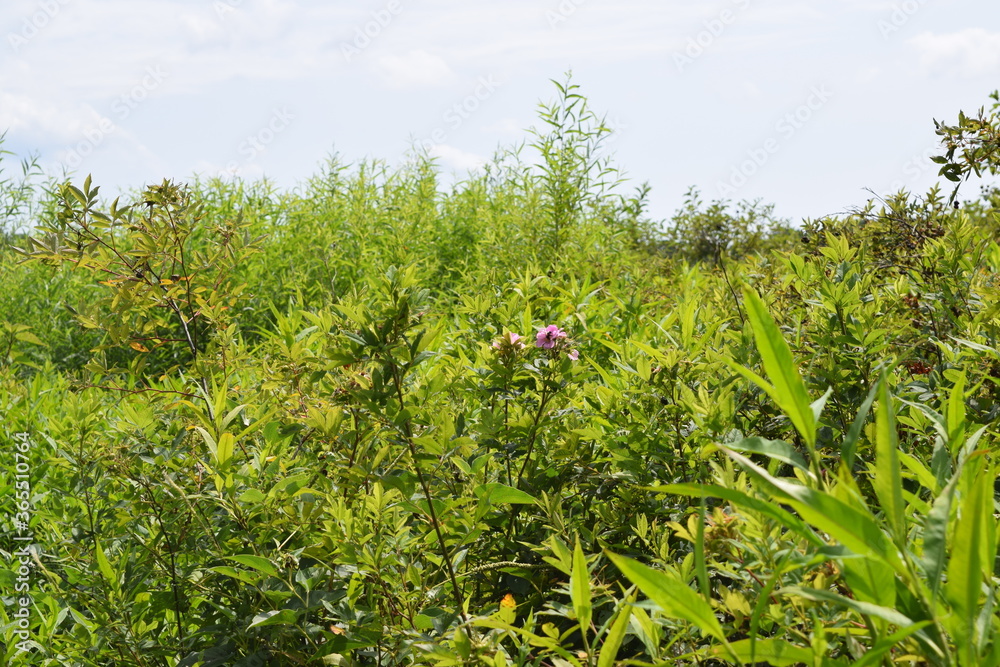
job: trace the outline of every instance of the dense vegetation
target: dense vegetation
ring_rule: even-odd
[[[617,664],[998,665],[996,446],[1000,391],[1000,191],[988,189],[975,199],[902,193],[849,214],[792,226],[758,203],[703,202],[696,191],[666,226],[645,215],[646,186],[626,195],[600,144],[608,131],[568,81],[524,149],[502,153],[481,173],[445,190],[432,161],[420,156],[398,170],[376,161],[350,166],[332,158],[311,181],[288,193],[263,182],[199,181],[148,186],[125,203],[104,201],[91,181],[44,182],[29,162],[0,174],[0,412],[3,416],[0,647],[5,665],[537,665],[607,667]],[[955,182],[1000,167],[998,104],[953,126],[940,123],[942,175]]]

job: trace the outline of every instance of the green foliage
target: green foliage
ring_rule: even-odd
[[[126,205],[102,200],[95,185],[0,186],[33,227],[9,231],[0,252],[0,459],[16,475],[1,475],[0,649],[5,664],[96,666],[321,665],[787,665],[1000,665],[996,604],[995,421],[1000,414],[1000,269],[995,190],[955,211],[933,190],[923,199],[904,194],[793,233],[758,204],[701,203],[695,192],[665,231],[645,219],[645,186],[629,199],[612,191],[614,169],[599,156],[604,127],[568,79],[534,135],[541,162],[533,169],[513,150],[445,192],[425,155],[396,170],[376,161],[344,166],[335,157],[297,191],[280,192],[267,182],[164,183],[133,193]],[[31,595],[25,640],[15,610],[24,591]]]
[[[36,202],[35,193],[36,185],[35,180],[42,175],[36,156],[22,159],[20,165],[20,175],[16,177],[5,176],[4,156],[13,154],[3,148],[6,132],[0,135],[0,237],[5,241],[20,231],[25,220],[30,219],[31,209]]]
[[[957,125],[951,126],[935,120],[936,132],[942,139],[942,146],[945,151],[944,155],[933,158],[934,162],[942,165],[939,174],[959,184],[974,174],[978,177],[986,173],[996,175],[1000,169],[1000,91],[995,91],[990,97],[995,101],[988,113],[982,107],[974,118],[960,111]],[[955,195],[959,191],[956,185]]]
[[[759,202],[740,202],[734,211],[730,211],[728,201],[716,200],[706,205],[702,202],[698,190],[691,189],[686,193],[684,206],[672,218],[661,243],[662,251],[668,255],[691,263],[702,262],[718,265],[728,259],[738,260],[752,254],[763,253],[789,246],[797,237],[788,223],[773,216],[773,205],[763,205]]]
[[[543,217],[538,223],[539,229],[537,239],[544,249],[546,258],[557,257],[580,230],[585,207],[594,205],[614,183],[607,180],[619,173],[600,152],[601,145],[611,132],[604,122],[589,106],[587,99],[577,91],[580,86],[572,83],[571,74],[567,73],[565,83],[553,82],[560,94],[554,103],[540,105],[539,116],[545,127],[531,130],[536,139],[531,145],[541,156],[539,167],[542,173],[540,211]]]

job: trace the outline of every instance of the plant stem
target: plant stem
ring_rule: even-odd
[[[464,597],[459,586],[446,542],[443,535],[434,505],[431,490],[420,465],[415,443],[414,443],[410,418],[403,420],[402,426],[407,446],[413,462],[415,472],[427,502],[429,517],[436,536],[448,576],[453,587],[453,593],[458,607],[458,611],[463,623],[468,623],[464,608]],[[391,373],[401,411],[405,406],[400,373],[400,368],[391,360],[388,365]]]

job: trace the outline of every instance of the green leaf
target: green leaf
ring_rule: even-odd
[[[882,656],[903,640],[931,624],[931,621],[922,621],[902,629],[891,635],[879,641],[872,647],[858,660],[852,663],[850,667],[867,667],[873,665],[877,665],[881,660]]]
[[[630,558],[606,552],[608,557],[630,581],[636,585],[650,600],[657,604],[665,615],[692,623],[704,633],[726,644],[725,634],[709,603],[674,574],[655,570]]]
[[[476,487],[474,491],[477,496],[482,499],[484,498],[491,504],[498,504],[502,503],[515,504],[537,504],[537,499],[525,492],[510,486],[499,483],[488,483]]]
[[[298,620],[298,613],[290,609],[284,609],[280,610],[275,610],[257,614],[248,628],[277,625],[295,625]]]
[[[850,427],[841,447],[841,454],[842,464],[848,471],[853,468],[857,442],[861,434],[871,408],[875,400],[879,386],[877,382],[870,390],[865,400],[862,404],[858,412],[854,421]]]
[[[632,608],[631,604],[634,600],[634,592],[621,602],[616,612],[610,629],[603,642],[598,658],[597,667],[613,667],[619,650],[625,636],[630,621]]]
[[[841,558],[844,579],[850,587],[855,598],[862,601],[889,607],[893,606],[896,601],[896,587],[887,583],[893,581],[893,569],[879,559],[865,557]]]
[[[780,588],[776,593],[783,596],[795,596],[818,602],[831,602],[851,610],[863,616],[879,618],[899,627],[904,628],[910,626],[915,622],[898,610],[852,599],[831,591],[794,586]]]
[[[766,663],[775,667],[786,667],[792,665],[806,664],[813,665],[816,656],[811,648],[797,646],[781,639],[768,638],[755,640],[745,639],[729,643],[729,647],[734,655],[742,662]],[[725,659],[726,655],[723,647],[713,647],[709,652],[710,656],[719,659]]]
[[[876,462],[872,485],[880,502],[891,532],[897,545],[901,547],[905,544],[907,538],[900,464],[897,454],[897,442],[895,414],[885,375],[879,382],[880,388],[878,406],[876,416]]]
[[[842,595],[825,590],[790,586],[779,590],[777,594],[802,597],[811,601],[833,603],[866,617],[879,619],[903,629],[910,629],[915,625],[914,621],[904,614],[895,609],[852,599]],[[932,652],[936,658],[943,658],[943,651],[924,630],[928,623],[921,623],[918,628],[911,632],[920,640],[922,645]]]
[[[243,554],[244,555],[228,556],[226,558],[274,577],[278,577],[279,573],[272,563],[266,559],[255,555]]]
[[[710,596],[710,587],[707,570],[704,546],[705,542],[705,525],[706,521],[705,510],[705,499],[702,495],[699,505],[699,518],[696,531],[694,554],[695,569],[701,595],[708,599]]]
[[[810,475],[812,474],[808,466],[808,462],[787,442],[776,440],[768,440],[758,437],[749,437],[735,443],[727,443],[728,448],[738,451],[764,455],[795,467]]]
[[[226,432],[221,435],[218,441],[216,452],[216,461],[219,466],[224,465],[233,455],[235,444],[235,437],[230,433]]]
[[[217,458],[217,453],[218,445],[216,442],[214,437],[206,430],[200,426],[196,426],[195,430],[201,434],[207,446],[210,453],[212,454],[213,458]]]
[[[878,557],[898,571],[907,572],[894,546],[871,514],[854,507],[824,492],[775,478],[745,457],[724,447],[719,448],[746,468],[752,476],[768,486],[779,502],[790,505],[809,523],[830,535],[856,554]]]
[[[966,427],[965,412],[966,412],[964,387],[965,383],[965,374],[963,370],[958,376],[949,395],[946,408],[946,425],[948,436],[949,448],[953,454],[957,453],[958,449],[965,441],[965,431]]]
[[[755,658],[756,652],[755,647],[760,638],[758,631],[760,621],[765,610],[773,600],[772,594],[782,575],[786,563],[792,556],[793,550],[785,550],[784,554],[774,568],[771,576],[758,594],[758,599],[751,614],[750,629],[750,654],[746,662],[757,663]]]
[[[227,428],[230,423],[247,407],[247,404],[242,404],[237,406],[228,412],[224,417],[221,423],[221,428]]]
[[[820,420],[823,410],[829,398],[833,392],[833,387],[828,387],[827,391],[819,398],[814,401],[810,404],[814,419],[814,423],[818,424]]]
[[[15,334],[15,338],[20,341],[30,343],[36,345],[43,346],[47,345],[37,337],[37,336],[30,332],[26,331],[23,331]]]
[[[244,492],[238,497],[238,501],[242,503],[253,504],[257,504],[265,502],[267,497],[262,492],[257,489],[249,489]]]
[[[764,501],[737,490],[714,485],[688,484],[674,484],[655,487],[643,487],[649,491],[672,493],[692,497],[714,497],[723,499],[745,509],[757,512],[772,519],[781,525],[807,539],[816,547],[823,547],[827,544],[800,518],[782,508],[776,504]]]
[[[590,581],[586,558],[584,554],[578,537],[577,537],[573,554],[573,563],[570,584],[571,601],[582,633],[585,637],[589,633],[592,614],[591,591]]]
[[[981,540],[985,537],[984,532],[986,520],[992,521],[992,486],[994,481],[991,474],[979,473],[967,495],[961,502],[960,513],[961,519],[956,523],[951,558],[948,565],[945,594],[952,607],[951,622],[959,655],[959,663],[965,665],[975,664],[975,619],[979,610],[979,601],[984,579],[983,572],[991,573],[992,563],[982,563],[983,550]]]
[[[961,472],[959,470],[934,501],[930,510],[925,519],[923,533],[923,547],[922,558],[932,596],[935,600],[941,585],[945,566],[947,534],[952,512],[952,503]]]
[[[208,568],[208,570],[230,577],[249,584],[256,584],[261,578],[260,574],[237,569],[230,566],[216,566]]]
[[[95,555],[99,570],[104,578],[114,591],[119,591],[119,582],[103,549],[99,540],[95,539]]]
[[[72,196],[75,199],[85,208],[87,207],[87,198],[81,190],[70,184],[66,184],[65,188]]]
[[[755,341],[767,376],[774,386],[757,382],[772,398],[791,421],[805,441],[810,451],[814,451],[816,439],[816,422],[807,389],[795,365],[791,352],[780,331],[760,297],[752,289],[744,288],[743,292],[747,315],[754,333]]]

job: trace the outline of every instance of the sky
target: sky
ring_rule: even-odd
[[[647,181],[651,187],[649,215],[665,220],[682,205],[686,191],[697,187],[703,200],[762,200],[791,221],[837,214],[862,205],[873,195],[904,189],[920,194],[937,181],[935,120],[955,123],[959,110],[975,113],[1000,85],[1000,4],[994,0],[723,0],[704,2],[669,0],[367,0],[356,2],[293,0],[1,0],[0,5],[0,132],[7,131],[4,149],[23,157],[34,154],[48,174],[91,175],[104,192],[122,192],[168,178],[184,182],[196,175],[268,179],[290,189],[319,172],[331,154],[350,165],[369,158],[402,165],[420,146],[436,158],[446,181],[461,178],[503,149],[531,139],[526,129],[539,125],[538,104],[553,101],[566,72],[614,132],[603,148],[628,179],[623,194]],[[968,184],[961,196],[974,197],[979,185]]]

